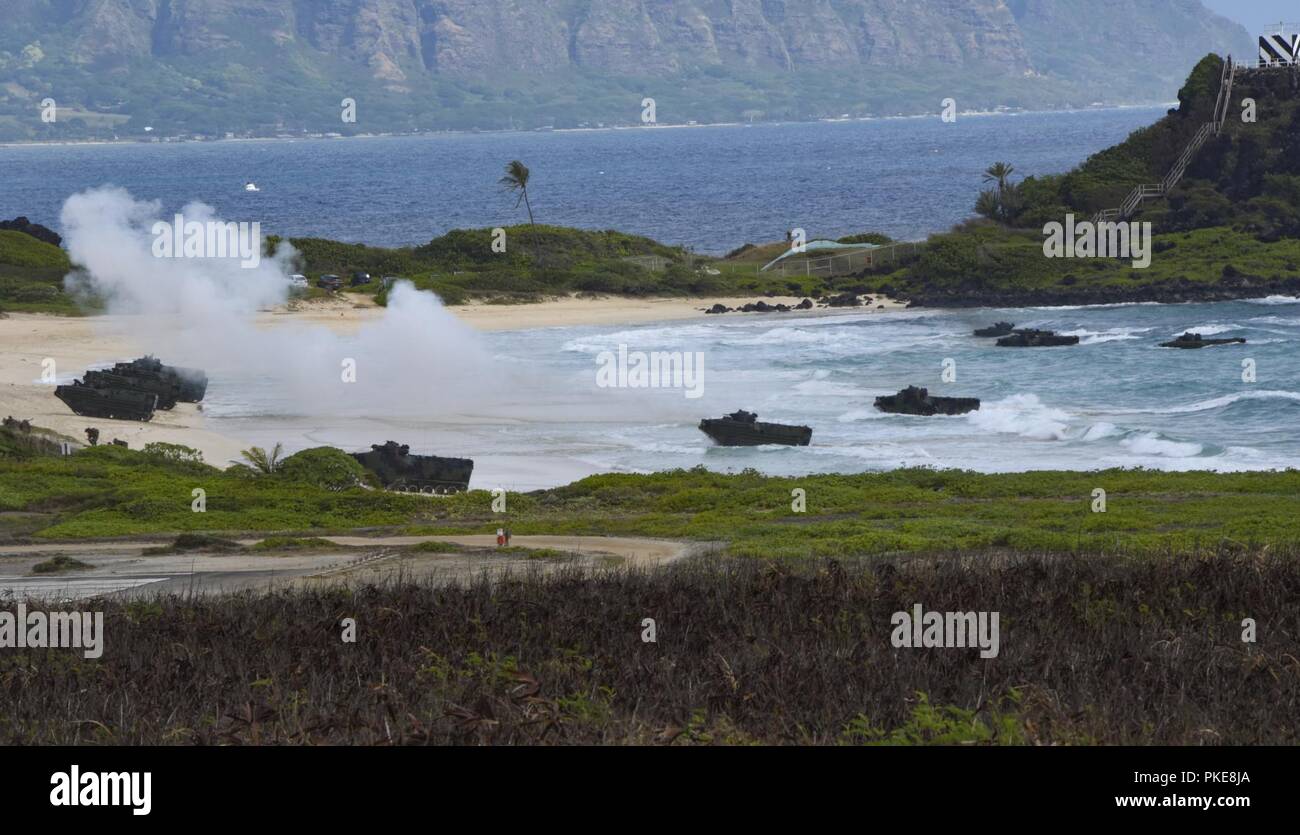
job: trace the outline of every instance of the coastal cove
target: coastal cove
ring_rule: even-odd
[[[324,444],[356,451],[394,437],[420,451],[475,458],[474,486],[525,490],[558,486],[598,472],[637,472],[701,466],[724,473],[752,469],[775,475],[874,471],[916,466],[995,472],[1120,467],[1233,471],[1300,467],[1300,443],[1285,429],[1299,407],[1300,299],[1279,298],[1209,304],[936,310],[864,308],[801,313],[704,315],[704,301],[663,303],[584,300],[526,305],[522,322],[511,322],[515,307],[471,304],[447,310],[469,325],[456,336],[468,356],[487,355],[487,389],[443,394],[435,407],[395,405],[381,393],[373,409],[361,401],[326,404],[305,416],[276,362],[193,354],[181,335],[160,331],[143,340],[137,319],[112,316],[72,319],[17,313],[0,328],[5,409],[76,437],[88,420],[69,414],[40,381],[41,344],[61,358],[64,381],[84,367],[155,350],[181,364],[206,365],[213,382],[201,412],[183,404],[145,424],[111,422],[112,433],[138,449],[151,440],[178,443],[204,450],[205,460],[222,467],[244,448],[284,443],[287,453]],[[599,357],[622,346],[631,351],[698,351],[703,371],[697,399],[680,390],[600,387]],[[715,448],[695,426],[700,421],[742,408],[758,412],[763,419],[813,426],[809,448]],[[257,327],[269,333],[325,328],[347,343],[382,320],[382,309],[336,306],[261,316]],[[926,418],[884,414],[871,407],[874,398],[914,384],[928,387],[936,395],[981,397],[982,409],[962,416]],[[999,320],[1079,337],[1077,346],[1045,349],[1002,349],[972,332]],[[1211,337],[1242,337],[1247,343],[1186,352],[1162,348],[1158,344],[1190,330]],[[441,375],[436,358],[410,366],[419,375]],[[1245,358],[1258,370],[1255,382],[1242,382]],[[948,362],[957,379],[943,381]]]

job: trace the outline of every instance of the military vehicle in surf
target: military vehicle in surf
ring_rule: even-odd
[[[996,345],[1000,347],[1051,347],[1077,345],[1081,339],[1077,336],[1059,335],[1052,331],[1032,329],[1022,329],[1013,331],[1011,335],[998,339]]]
[[[205,397],[208,380],[204,370],[165,365],[154,356],[146,356],[127,363],[118,363],[111,369],[112,373],[143,378],[153,374],[177,387],[177,400],[181,402],[196,403],[201,402]]]
[[[974,336],[987,338],[996,337],[1001,337],[1009,335],[1014,332],[1014,324],[1006,322],[999,322],[994,325],[989,327],[974,330]]]
[[[76,414],[89,417],[126,420],[151,421],[159,400],[156,394],[135,389],[110,387],[98,388],[87,385],[78,380],[72,384],[57,386],[54,395],[62,401]]]
[[[468,459],[418,455],[411,454],[407,445],[388,440],[384,445],[372,445],[370,452],[350,453],[361,465],[376,475],[385,488],[398,491],[428,493],[442,495],[463,492],[468,489],[474,465],[472,460]]]
[[[1168,342],[1161,343],[1159,347],[1186,349],[1197,349],[1210,346],[1233,344],[1246,344],[1247,340],[1242,338],[1207,339],[1198,333],[1186,332],[1184,334]]]
[[[128,373],[118,373],[113,371],[89,370],[83,376],[83,384],[92,388],[103,389],[123,389],[155,394],[158,398],[157,409],[172,410],[178,401],[181,387],[177,381],[150,372]]]
[[[910,386],[893,395],[876,397],[874,405],[876,409],[887,413],[923,416],[946,415],[959,415],[980,409],[981,401],[977,398],[931,396],[926,388]]]
[[[797,446],[807,446],[810,442],[812,431],[810,427],[759,422],[755,413],[740,410],[718,419],[702,419],[698,428],[720,446],[756,446],[774,444]]]

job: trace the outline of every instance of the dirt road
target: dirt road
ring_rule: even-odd
[[[27,597],[81,599],[102,595],[135,596],[178,593],[226,593],[246,590],[314,586],[324,583],[368,583],[399,579],[449,583],[508,573],[548,573],[565,566],[654,568],[715,547],[712,543],[692,543],[646,538],[580,536],[513,536],[510,551],[498,551],[492,535],[354,537],[350,536],[321,536],[341,549],[273,552],[144,554],[145,549],[158,547],[162,542],[124,542],[56,543],[0,547],[0,600]],[[32,575],[32,567],[56,554],[86,562],[91,567],[54,575]],[[445,542],[465,547],[461,550],[444,553],[411,551],[409,547],[428,542]],[[238,539],[239,544],[251,547],[261,539]]]

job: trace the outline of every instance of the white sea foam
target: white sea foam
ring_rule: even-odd
[[[986,403],[978,410],[967,415],[968,422],[984,431],[996,433],[1017,435],[1035,440],[1065,440],[1068,434],[1071,416],[1064,411],[1044,405],[1035,394],[1015,395],[994,403]]]
[[[1236,325],[1213,323],[1197,326],[1184,328],[1170,335],[1174,337],[1182,336],[1185,333],[1189,332],[1199,334],[1205,337],[1241,329]]]
[[[1161,437],[1157,432],[1146,432],[1123,439],[1120,443],[1135,454],[1143,456],[1156,456],[1176,458],[1186,458],[1200,455],[1204,448],[1201,444],[1190,442],[1180,442]]]
[[[1082,329],[1061,332],[1061,335],[1080,337],[1080,345],[1088,345],[1119,341],[1140,339],[1142,334],[1149,332],[1153,328],[1126,328],[1122,327],[1099,331],[1093,331]]]
[[[837,421],[841,423],[853,423],[868,420],[874,420],[888,417],[887,413],[882,412],[874,408],[868,408],[851,410],[842,414],[837,417]]]
[[[870,393],[859,387],[850,384],[836,382],[824,379],[814,379],[805,381],[795,385],[794,389],[802,395],[832,397],[847,397],[864,398],[869,397]]]
[[[1300,327],[1300,318],[1290,317],[1285,317],[1273,315],[1254,317],[1249,320],[1251,322],[1257,322],[1288,327]]]
[[[1264,390],[1256,391],[1252,390],[1222,396],[1200,401],[1187,405],[1161,410],[1151,410],[1155,413],[1164,414],[1178,414],[1202,412],[1225,407],[1240,402],[1266,400],[1286,400],[1300,402],[1300,393],[1280,390]]]
[[[1081,437],[1081,440],[1088,442],[1097,441],[1117,436],[1123,434],[1123,430],[1114,424],[1107,422],[1099,422],[1088,427]]]

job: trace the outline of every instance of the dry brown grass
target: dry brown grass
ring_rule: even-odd
[[[1137,559],[1030,556],[981,559],[978,555],[796,564],[754,560],[698,560],[653,573],[562,570],[556,575],[441,589],[397,581],[389,586],[105,605],[106,648],[101,660],[85,660],[77,650],[0,650],[0,744],[244,744],[825,743],[867,741],[959,741],[1046,744],[1295,744],[1300,705],[1300,563],[1290,554],[1222,553]],[[929,610],[995,610],[1001,612],[1001,655],[984,661],[975,649],[897,650],[890,643],[890,615],[920,602]],[[358,641],[342,643],[339,621],[357,618]],[[1258,644],[1241,642],[1241,620],[1258,622]],[[657,643],[643,643],[641,620],[656,619]]]

